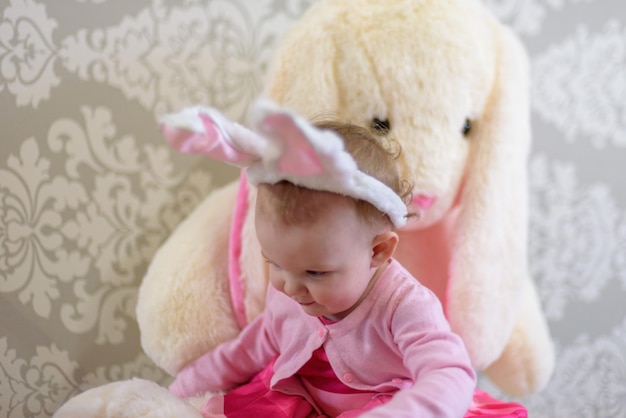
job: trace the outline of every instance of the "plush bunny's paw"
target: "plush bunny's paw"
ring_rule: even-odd
[[[129,418],[133,417],[156,418],[175,418],[179,417],[192,418],[201,418],[200,412],[186,401],[178,398],[172,394],[165,388],[151,381],[140,379],[132,379],[127,381],[115,382],[88,390],[71,399],[66,403],[54,414],[52,418]]]
[[[554,370],[555,362],[555,354],[547,323],[542,313],[539,296],[533,282],[528,277],[523,284],[521,303],[515,325],[508,342],[498,360],[493,363],[485,370],[485,374],[500,388],[510,395],[517,397],[524,397],[541,390],[547,385]]]

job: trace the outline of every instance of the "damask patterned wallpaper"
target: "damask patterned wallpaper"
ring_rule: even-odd
[[[168,377],[141,352],[134,310],[138,286],[152,255],[178,222],[214,188],[235,177],[235,172],[175,154],[164,143],[154,123],[161,113],[190,104],[210,103],[239,119],[250,100],[260,92],[268,61],[278,38],[314,0],[132,0],[1,0],[0,5],[0,379],[0,417],[48,417],[71,396],[89,388],[136,375],[166,384]],[[485,0],[494,13],[518,33],[531,55],[534,147],[530,162],[531,206],[530,254],[532,271],[558,348],[556,374],[545,391],[523,400],[534,417],[626,417],[626,4],[621,0]]]

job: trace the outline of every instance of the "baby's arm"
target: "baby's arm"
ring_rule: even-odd
[[[471,402],[476,382],[476,376],[470,362],[469,356],[460,337],[451,332],[438,299],[431,292],[423,290],[401,299],[393,315],[391,329],[396,343],[404,357],[404,363],[411,372],[414,383],[412,387],[397,392],[389,402],[360,415],[365,418],[394,417],[419,417],[456,418],[464,416]]]
[[[265,312],[245,327],[237,338],[222,344],[188,364],[178,373],[174,382],[170,385],[169,390],[176,395],[182,398],[223,390],[227,390],[239,384],[245,383],[268,364],[278,353],[277,347],[266,327],[269,320],[268,314]]]

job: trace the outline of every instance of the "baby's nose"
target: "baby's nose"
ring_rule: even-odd
[[[303,294],[304,286],[300,282],[300,281],[294,278],[288,277],[284,279],[284,285],[283,289],[285,294],[293,298]]]

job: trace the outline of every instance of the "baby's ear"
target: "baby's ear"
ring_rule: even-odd
[[[375,236],[372,242],[372,257],[370,266],[374,268],[379,266],[391,258],[394,253],[400,238],[394,231],[388,230]]]

